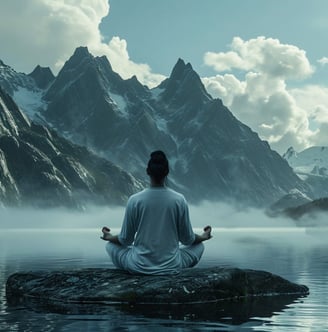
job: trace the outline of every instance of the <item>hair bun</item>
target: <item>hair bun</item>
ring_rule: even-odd
[[[151,160],[157,163],[160,163],[167,162],[167,159],[165,153],[162,151],[159,150],[157,151],[152,152],[150,156]]]
[[[159,150],[152,152],[150,155],[150,159],[148,163],[147,171],[148,175],[152,177],[155,181],[160,182],[168,175],[169,171],[169,165],[168,160],[164,152],[160,150]]]

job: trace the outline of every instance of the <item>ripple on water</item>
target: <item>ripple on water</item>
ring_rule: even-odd
[[[308,234],[303,230],[280,232],[248,230],[215,230],[214,237],[206,246],[206,250],[200,266],[204,267],[213,265],[232,266],[265,270],[278,274],[292,281],[307,285],[310,289],[310,296],[299,299],[266,317],[250,317],[247,321],[236,323],[231,316],[222,317],[216,321],[195,320],[192,316],[187,316],[182,319],[171,319],[148,318],[143,315],[130,315],[122,313],[114,316],[104,315],[64,315],[36,312],[23,308],[8,308],[5,301],[5,282],[10,273],[25,270],[39,270],[93,267],[112,267],[104,248],[104,243],[99,240],[99,234],[94,229],[81,231],[74,229],[74,232],[41,232],[21,234],[7,232],[6,237],[0,233],[0,307],[0,331],[84,331],[199,331],[248,331],[317,332],[328,331],[327,311],[328,303],[328,243],[318,240],[315,234]]]

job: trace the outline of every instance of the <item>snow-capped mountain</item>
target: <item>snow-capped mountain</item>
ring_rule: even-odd
[[[11,205],[58,206],[81,207],[88,203],[105,204],[116,204],[125,202],[128,196],[141,188],[141,184],[130,175],[108,161],[90,153],[86,148],[77,146],[59,136],[53,131],[29,121],[27,117],[20,110],[9,95],[0,88],[0,204]]]
[[[286,153],[283,156],[294,169],[298,174],[306,176],[309,174],[324,176],[328,176],[328,147],[324,146],[314,146],[304,150],[300,152],[296,152],[292,147],[288,149]]]
[[[295,187],[301,191],[307,191],[307,187],[295,174],[285,160],[269,147],[268,143],[260,140],[257,134],[235,118],[219,99],[213,99],[206,91],[198,75],[190,65],[179,59],[170,76],[156,88],[150,89],[139,82],[135,76],[125,81],[114,71],[106,57],[93,57],[85,47],[78,47],[54,80],[45,88],[40,88],[32,76],[37,90],[41,92],[40,104],[30,108],[29,113],[38,114],[34,119],[43,119],[60,133],[76,143],[84,145],[140,178],[146,179],[145,169],[151,150],[163,149],[170,159],[170,185],[182,192],[191,200],[198,201],[203,199],[233,201],[241,204],[264,205],[272,203]],[[22,108],[24,104],[17,101]],[[11,95],[15,98],[15,92]]]
[[[28,115],[29,118],[33,120],[41,120],[40,113],[48,107],[43,99],[46,90],[55,78],[50,69],[38,66],[34,70],[31,74],[18,73],[9,66],[5,64],[0,60],[0,87],[10,95],[14,99],[16,103],[23,112]]]
[[[315,146],[306,149],[300,152],[296,152],[291,146],[283,156],[294,170],[296,174],[308,184],[311,186],[313,193],[314,198],[319,198],[328,196],[328,147],[324,146]]]

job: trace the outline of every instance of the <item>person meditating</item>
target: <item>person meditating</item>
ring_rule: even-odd
[[[188,205],[183,195],[165,186],[165,180],[169,172],[169,165],[166,155],[161,151],[155,151],[151,153],[147,169],[147,173],[150,178],[150,187],[130,197],[127,204],[122,227],[119,235],[112,235],[108,227],[103,227],[101,239],[108,241],[106,249],[113,263],[117,268],[125,270],[133,274],[145,274],[158,275],[179,273],[181,269],[195,266],[200,260],[204,250],[204,246],[202,242],[211,238],[211,226],[205,226],[203,234],[199,235],[194,233],[190,222]]]

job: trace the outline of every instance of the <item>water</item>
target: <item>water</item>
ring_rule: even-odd
[[[279,228],[218,228],[214,230],[214,237],[206,243],[206,250],[199,267],[216,266],[229,266],[265,270],[278,274],[294,282],[307,285],[310,289],[310,296],[298,298],[289,303],[280,303],[278,297],[275,303],[262,303],[257,315],[222,308],[222,314],[212,317],[209,313],[206,317],[193,312],[181,316],[173,314],[169,316],[144,309],[140,311],[124,311],[114,307],[98,314],[72,314],[68,315],[34,310],[22,307],[11,307],[7,305],[5,297],[5,281],[10,274],[18,271],[35,270],[54,270],[90,267],[112,267],[105,252],[104,243],[99,238],[99,228],[71,229],[27,229],[0,229],[0,331],[157,331],[296,331],[300,332],[317,331],[328,331],[327,311],[328,307],[328,256],[327,229],[310,229],[291,227]]]

